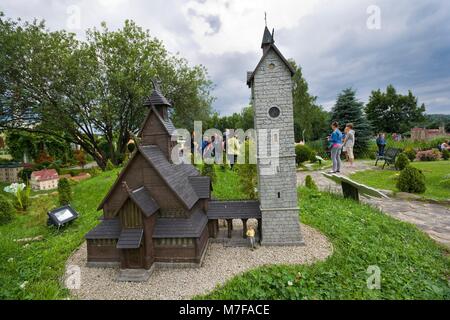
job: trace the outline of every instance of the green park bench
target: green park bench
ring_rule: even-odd
[[[359,201],[359,194],[366,197],[387,198],[387,196],[378,190],[373,188],[356,182],[347,177],[342,175],[334,174],[322,173],[325,177],[339,184],[341,184],[344,197],[345,198],[355,199],[353,200]]]
[[[383,165],[382,169],[384,169],[386,165],[395,165],[393,166],[397,169],[396,165],[396,161],[397,157],[402,151],[402,149],[392,148],[387,148],[383,156],[377,155],[375,165],[376,167],[378,163],[378,161],[383,160],[385,161]]]

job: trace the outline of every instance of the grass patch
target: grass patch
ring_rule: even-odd
[[[424,198],[436,200],[450,200],[450,189],[441,183],[445,176],[450,174],[450,161],[436,161],[434,162],[413,162],[411,165],[423,171],[426,179],[426,184],[427,188],[426,192],[422,195]],[[396,179],[399,175],[399,171],[387,170],[369,170],[365,171],[361,171],[351,175],[351,179],[356,181],[378,189],[391,190],[396,192],[400,191],[396,187]]]
[[[197,298],[204,299],[360,299],[450,299],[450,291],[448,283],[450,260],[444,256],[445,251],[422,232],[412,225],[394,219],[370,207],[329,194],[321,194],[301,188],[300,193],[301,218],[303,222],[318,229],[328,237],[334,246],[334,254],[325,261],[310,266],[292,265],[261,267],[233,278],[207,295]],[[371,290],[367,289],[368,268],[371,264],[381,268],[381,290]],[[287,282],[292,282],[292,287]]]
[[[302,189],[300,193],[301,216],[303,222],[319,229],[333,242],[335,252],[327,261],[308,266],[278,266],[258,268],[234,278],[208,295],[200,298],[229,299],[416,299],[450,299],[448,283],[450,261],[444,255],[444,250],[414,226],[393,219],[369,207],[328,194],[321,194]],[[96,208],[117,177],[118,169],[76,184],[73,188],[74,198],[73,205],[81,216],[69,226],[59,231],[46,226],[46,212],[57,205],[57,196],[44,196],[34,199],[28,214],[18,215],[12,223],[0,227],[0,299],[58,299],[69,297],[69,292],[61,285],[66,259],[82,244],[84,234],[97,224],[101,214]],[[239,188],[239,178],[235,171],[223,171],[219,169],[214,187],[214,197],[221,199],[246,199]],[[366,285],[367,269],[371,265],[379,266],[382,273],[381,290],[368,290]],[[43,241],[30,243],[27,247],[12,240],[21,238],[35,237],[40,235],[45,236]],[[288,286],[288,281],[293,281],[293,286]]]
[[[0,299],[59,299],[67,297],[69,293],[61,284],[60,280],[64,272],[65,263],[70,254],[79,247],[84,240],[84,234],[96,225],[101,214],[96,209],[101,200],[117,177],[118,170],[103,173],[97,177],[83,181],[73,186],[73,207],[80,213],[80,217],[70,225],[59,231],[55,228],[46,227],[47,211],[57,206],[58,201],[57,196],[43,196],[33,199],[32,205],[26,214],[17,215],[13,222],[4,226],[0,226]],[[44,237],[43,241],[33,242],[26,246],[13,241],[17,239],[40,236]],[[25,284],[23,289],[19,286]]]
[[[240,182],[238,174],[235,171],[228,168],[224,170],[220,166],[216,166],[216,171],[215,169],[217,180],[213,187],[212,197],[218,200],[245,200],[249,199],[249,196],[243,192],[240,188],[241,183]]]

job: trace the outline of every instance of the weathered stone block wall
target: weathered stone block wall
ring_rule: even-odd
[[[262,220],[263,244],[273,245],[298,244],[302,242],[299,225],[296,180],[296,176],[293,105],[292,90],[292,82],[290,70],[273,50],[270,50],[265,59],[260,65],[256,71],[252,87],[253,102],[255,109],[255,128],[259,135],[264,129],[268,130],[267,135],[268,144],[261,143],[261,139],[258,140],[258,173],[260,202],[263,213]],[[270,117],[268,112],[271,107],[278,107],[281,112],[279,117],[274,119]],[[263,174],[263,168],[273,168],[273,174]],[[273,149],[280,154],[270,154]]]

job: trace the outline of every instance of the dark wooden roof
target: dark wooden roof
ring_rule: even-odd
[[[89,240],[102,239],[118,239],[120,235],[121,231],[120,220],[117,218],[115,219],[102,220],[102,222],[89,232],[85,235],[85,238]]]
[[[251,75],[249,76],[247,73],[247,85],[250,87],[256,73],[259,67],[265,59],[272,49],[277,54],[290,71],[292,77],[295,73],[295,71],[291,65],[278,49],[275,44],[272,43],[265,52],[262,57],[258,64]]]
[[[146,117],[141,125],[138,135],[138,137],[142,137],[142,131],[149,118],[150,117],[152,112],[153,112],[162,124],[165,129],[170,136],[173,134],[176,129],[174,125],[170,119],[166,120],[164,120],[154,107],[151,107]]]
[[[129,194],[130,199],[140,208],[146,217],[149,217],[159,210],[159,206],[156,202],[150,195],[149,191],[144,187],[140,187],[140,188],[133,190],[130,191]]]
[[[206,176],[189,176],[189,181],[192,186],[200,199],[209,199],[211,195],[211,181],[210,177]]]
[[[208,221],[207,217],[201,209],[199,209],[192,214],[190,218],[161,218],[157,219],[156,224],[154,229],[153,238],[196,238],[200,236],[204,229]]]
[[[175,165],[170,163],[157,145],[149,145],[147,146],[139,146],[138,148],[143,155],[152,166],[159,174],[161,178],[165,181],[171,190],[176,194],[179,199],[185,206],[188,210],[192,208],[195,203],[200,199],[191,185],[188,178],[192,174],[195,169],[192,165],[185,164]]]
[[[140,247],[143,236],[143,229],[141,228],[135,228],[131,229],[124,229],[121,233],[116,247],[119,249],[136,249]]]
[[[146,100],[145,99],[144,106],[156,106],[163,105],[167,106],[172,107],[171,103],[167,100],[161,92],[159,85],[156,80],[152,80],[153,90],[151,95]]]
[[[249,218],[247,219],[253,218],[257,219],[261,218],[261,214],[260,205],[259,201],[210,201],[208,205],[208,209],[207,213],[208,219],[229,219],[233,218],[236,219]]]
[[[158,146],[154,145],[148,146],[139,146],[137,150],[128,162],[126,167],[121,172],[119,176],[105,197],[100,204],[97,210],[101,210],[106,202],[112,194],[115,188],[119,187],[119,184],[128,169],[138,154],[142,154],[145,159],[151,164],[160,175],[161,177],[175,193],[185,206],[189,209],[198,201],[199,197],[189,181],[189,176],[199,176],[199,172],[193,165],[187,164],[182,164],[176,165],[169,163]],[[153,156],[154,161],[150,161]]]

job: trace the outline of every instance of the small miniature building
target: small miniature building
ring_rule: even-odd
[[[11,183],[15,183],[20,181],[19,174],[20,171],[24,168],[22,163],[12,162],[8,163],[0,164],[0,181],[3,182]]]
[[[444,126],[440,126],[439,129],[429,129],[416,127],[412,129],[411,130],[411,139],[414,141],[423,141],[439,137],[447,136],[449,134],[447,134]]]
[[[32,172],[30,182],[31,188],[34,190],[49,190],[56,189],[58,186],[59,176],[56,170],[54,169],[43,169],[45,170],[36,171]]]

